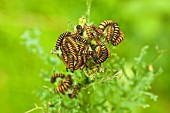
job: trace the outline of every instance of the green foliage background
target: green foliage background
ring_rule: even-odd
[[[10,113],[14,112],[18,113],[22,113],[30,109],[34,106],[34,103],[41,103],[38,98],[34,94],[35,91],[43,86],[44,82],[39,75],[40,69],[44,68],[50,70],[53,68],[45,64],[39,57],[32,54],[21,44],[20,36],[28,29],[39,28],[41,32],[40,43],[49,55],[52,47],[53,49],[57,37],[67,29],[68,21],[71,21],[75,26],[78,22],[78,19],[86,12],[86,0],[71,0],[67,1],[51,0],[47,1],[41,0],[12,0],[14,1],[1,0],[0,3],[0,70],[0,105],[1,107],[0,112],[5,113]],[[141,48],[145,45],[150,45],[149,55],[145,59],[149,61],[155,53],[153,52],[155,45],[159,45],[160,48],[166,49],[166,51],[162,58],[159,60],[156,67],[163,66],[164,72],[162,76],[157,77],[152,87],[152,92],[159,96],[157,102],[150,101],[151,106],[145,110],[141,108],[137,109],[137,112],[145,113],[149,113],[153,112],[158,113],[168,113],[170,102],[170,88],[169,82],[170,78],[168,73],[170,73],[169,66],[170,60],[169,58],[170,54],[169,50],[170,22],[170,2],[167,0],[144,0],[140,1],[136,0],[92,0],[90,20],[97,25],[103,20],[110,19],[117,21],[125,35],[125,40],[117,47],[116,51],[120,57],[124,57],[127,61],[132,62],[134,61],[134,57],[138,56]]]

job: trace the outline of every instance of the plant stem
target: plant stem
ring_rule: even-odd
[[[90,14],[91,4],[91,0],[87,0],[87,8],[86,15],[87,23],[90,23]]]

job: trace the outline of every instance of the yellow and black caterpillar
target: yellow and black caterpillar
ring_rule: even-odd
[[[57,51],[60,46],[61,53],[62,51],[61,57],[67,69],[68,69],[73,73],[75,70],[82,69],[85,67],[86,67],[88,60],[92,58],[95,64],[100,64],[106,61],[110,54],[109,55],[109,51],[106,46],[102,39],[104,38],[107,42],[113,44],[111,45],[116,46],[121,43],[124,38],[124,34],[122,30],[120,30],[118,23],[112,20],[104,20],[104,21],[100,23],[99,27],[97,27],[93,24],[90,25],[85,23],[84,25],[77,25],[76,27],[76,31],[70,32],[69,31],[62,33],[59,37],[55,47]],[[94,42],[95,40],[95,44]]]
[[[77,84],[74,88],[72,93],[67,95],[70,97],[71,98],[75,98],[78,91],[78,87]]]
[[[58,73],[57,74],[53,74],[51,78],[51,83],[54,83],[56,80],[56,78],[64,78],[66,76],[64,74]]]
[[[62,93],[69,88],[72,84],[72,79],[70,75],[69,75],[65,78],[67,79],[63,82],[62,80],[59,85],[59,86],[54,89],[55,91],[55,92],[59,93],[60,91]]]

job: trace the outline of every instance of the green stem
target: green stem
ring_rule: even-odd
[[[87,8],[86,15],[87,23],[90,23],[90,14],[91,4],[91,0],[87,0]]]

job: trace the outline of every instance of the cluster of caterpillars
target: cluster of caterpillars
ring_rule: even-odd
[[[78,25],[76,26],[76,30],[73,32],[66,31],[60,35],[56,43],[55,50],[56,52],[60,47],[61,53],[61,57],[66,67],[66,69],[68,69],[73,73],[75,70],[82,69],[85,67],[89,67],[87,65],[87,60],[88,62],[91,58],[95,64],[100,64],[106,61],[106,60],[109,56],[110,52],[109,51],[101,40],[104,38],[106,42],[110,43],[114,46],[116,46],[124,39],[124,35],[122,31],[116,22],[111,20],[106,20],[102,22],[101,22],[98,28],[94,24],[90,25],[85,24],[83,25]],[[53,74],[51,78],[51,83],[54,83],[56,80],[56,78],[62,78],[58,85],[55,89],[55,92],[65,94],[65,91],[71,87],[73,87],[73,82],[71,77],[69,74],[66,78],[64,74]],[[70,98],[74,98],[79,89],[78,85],[75,85],[72,93],[68,94]]]
[[[107,42],[112,44],[112,45],[116,46],[124,39],[124,35],[122,31],[116,22],[111,20],[106,20],[102,22],[101,22],[98,28],[94,24],[90,25],[84,24],[83,26],[79,25],[76,26],[76,31],[72,32],[67,31],[61,34],[58,39],[56,43],[55,50],[58,50],[60,47],[61,53],[62,51],[61,57],[67,69],[68,69],[72,72],[73,72],[78,69],[82,69],[87,66],[86,63],[90,57],[93,59],[94,63],[99,64],[103,63],[109,56],[109,51],[101,40],[104,36]],[[95,40],[95,44],[93,43]]]
[[[66,91],[71,87],[73,87],[73,83],[72,79],[70,75],[67,75],[65,78],[65,75],[60,73],[55,73],[57,74],[53,74],[51,78],[51,83],[55,83],[57,78],[62,78],[62,80],[60,80],[58,86],[53,90],[58,93],[63,93],[61,94],[65,95],[65,91]],[[78,85],[75,85],[73,89],[72,93],[70,93],[67,95],[71,98],[77,97],[76,96],[76,95],[78,91]]]

